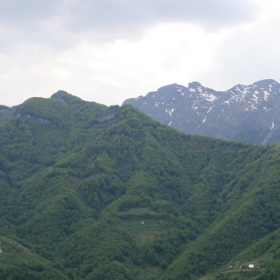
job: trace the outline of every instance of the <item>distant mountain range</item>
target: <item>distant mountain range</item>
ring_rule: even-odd
[[[270,144],[280,141],[280,84],[271,79],[257,81],[251,85],[237,85],[230,89],[225,91],[217,91],[203,86],[197,82],[189,83],[188,87],[176,84],[169,85],[159,88],[157,91],[148,93],[145,97],[142,96],[125,100],[122,104],[131,104],[149,116],[158,121],[177,129],[182,132],[189,134],[194,134],[218,138],[248,142],[254,144]]]

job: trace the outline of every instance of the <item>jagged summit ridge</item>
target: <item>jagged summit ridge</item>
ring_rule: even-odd
[[[182,85],[174,84],[159,88],[157,91],[148,93],[145,97],[134,98],[125,100],[124,103],[128,103],[133,105],[151,117],[163,123],[178,129],[185,133],[196,134],[232,140],[244,141],[256,144],[261,144],[272,143],[280,141],[280,118],[279,114],[280,104],[280,84],[271,79],[267,79],[255,82],[251,85],[243,85],[239,84],[225,91],[216,91],[210,88],[205,87],[198,82],[190,82],[187,87]]]

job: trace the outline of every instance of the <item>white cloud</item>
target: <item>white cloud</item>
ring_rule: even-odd
[[[229,26],[251,20],[257,10],[250,0],[233,0],[229,1],[219,0],[141,0],[104,0],[100,1],[80,0],[42,0],[38,1],[30,0],[0,0],[0,41],[2,48],[6,45],[6,50],[14,46],[16,42],[27,42],[42,45],[47,45],[55,49],[70,48],[81,40],[85,40],[96,43],[101,42],[109,42],[120,39],[129,39],[137,40],[147,30],[154,25],[169,23],[191,23],[198,24],[208,29],[218,29],[222,26]]]
[[[145,0],[141,1],[121,0],[89,1],[90,0],[38,1],[34,9],[31,0],[11,0],[11,4],[19,4],[16,9],[6,1],[0,0],[0,82],[0,104],[15,105],[20,103],[32,96],[48,97],[57,90],[63,89],[86,100],[90,100],[105,104],[121,104],[124,99],[141,95],[165,85],[176,82],[185,85],[195,80],[215,89],[226,89],[238,83],[251,83],[257,80],[267,78],[279,79],[277,62],[279,58],[278,51],[280,43],[279,36],[279,3],[274,0],[263,1],[185,0]]]
[[[61,89],[68,91],[85,99],[107,104],[121,103],[125,98],[146,93],[142,88],[153,90],[155,86],[159,87],[168,83],[183,82],[193,78],[202,71],[209,71],[213,62],[211,58],[215,48],[222,38],[216,34],[206,33],[201,27],[184,24],[165,24],[153,28],[145,37],[138,41],[120,40],[100,46],[81,44],[72,49],[67,50],[57,55],[50,53],[45,49],[39,54],[33,51],[24,50],[23,53],[29,53],[29,57],[21,56],[21,53],[16,53],[12,56],[17,58],[17,73],[11,71],[13,78],[19,82],[23,88],[33,87],[36,93],[44,91],[46,96],[51,95],[50,89],[56,90],[54,85]],[[28,59],[40,60],[36,63],[24,65]],[[51,83],[44,81],[47,77],[51,79]],[[27,77],[32,74],[32,79]],[[29,81],[33,81],[31,86]]]
[[[239,26],[226,29],[225,36],[222,44],[216,49],[214,57],[215,63],[210,75],[207,74],[200,76],[202,82],[216,89],[223,90],[233,86],[238,83],[245,84],[249,84],[262,79],[271,78],[279,81],[278,61],[280,60],[280,55],[278,51],[280,44],[280,36],[279,32],[280,20],[279,14],[280,10],[280,3],[276,1],[273,0],[264,2],[259,1],[260,8],[258,17],[255,21]]]

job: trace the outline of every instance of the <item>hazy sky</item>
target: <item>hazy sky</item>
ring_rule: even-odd
[[[275,0],[123,0],[0,0],[0,104],[11,106],[20,104],[30,97],[49,97],[58,90],[64,90],[83,99],[108,105],[121,104],[125,99],[145,94],[167,84],[176,83],[187,86],[189,82],[197,81],[208,87],[218,90],[226,90],[237,84],[250,84],[258,80],[270,78],[280,82],[279,64],[280,60],[280,1]]]

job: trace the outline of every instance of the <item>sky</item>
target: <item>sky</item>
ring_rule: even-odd
[[[273,79],[280,82],[279,64],[280,60],[280,1],[272,0],[117,0],[0,0],[0,104],[10,106],[17,105],[32,97],[41,97],[48,98],[59,90],[64,90],[87,101],[92,101],[107,105],[121,105],[124,100],[146,94],[166,85],[175,83],[186,86],[191,82],[196,81],[207,87],[217,90],[226,90],[238,84],[248,85],[263,79]]]

